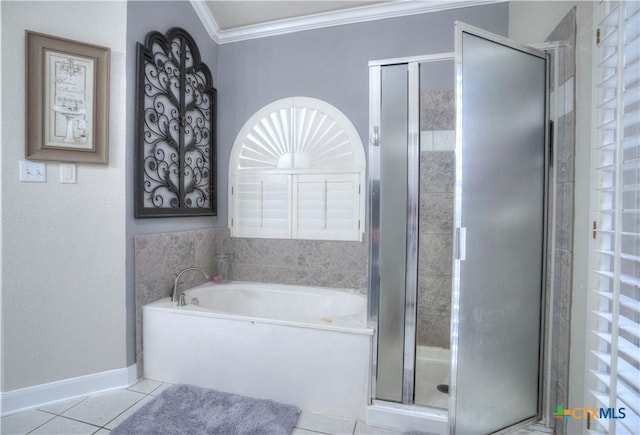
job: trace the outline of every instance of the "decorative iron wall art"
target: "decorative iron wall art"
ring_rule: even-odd
[[[213,87],[211,73],[207,66],[201,62],[199,51],[193,39],[184,29],[172,28],[164,35],[159,32],[149,32],[144,45],[138,43],[137,114],[138,130],[135,177],[135,214],[136,218],[211,215],[216,215],[216,91]]]

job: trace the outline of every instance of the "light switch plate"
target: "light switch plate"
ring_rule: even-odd
[[[60,163],[60,183],[65,184],[73,184],[77,183],[77,165],[74,163]]]
[[[46,182],[46,162],[42,162],[23,160],[19,160],[19,181],[24,182],[37,182],[42,183]]]

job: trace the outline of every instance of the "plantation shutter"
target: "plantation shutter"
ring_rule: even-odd
[[[593,235],[591,257],[591,319],[589,391],[598,408],[624,408],[624,418],[591,418],[591,431],[614,434],[640,433],[640,140],[640,27],[639,2],[606,1],[596,5],[596,32],[598,40],[594,51],[596,107],[593,182]]]
[[[289,237],[291,224],[290,213],[291,179],[286,175],[249,175],[234,177],[234,182],[231,194],[235,197],[235,204],[232,225],[236,230],[235,235],[243,237],[255,237],[259,235],[266,235],[276,238]]]
[[[360,194],[359,174],[321,174],[319,175],[297,175],[296,180],[296,196],[293,202],[296,206],[294,237],[301,239],[322,239],[327,238],[324,234],[330,233],[332,240],[352,240],[354,234],[358,234],[360,218],[358,213]]]
[[[292,97],[276,101],[262,108],[247,121],[236,138],[230,155],[229,172],[231,190],[229,196],[231,237],[290,238],[361,241],[361,220],[364,215],[365,200],[360,191],[364,183],[366,165],[363,145],[355,128],[344,114],[326,102],[308,97]]]

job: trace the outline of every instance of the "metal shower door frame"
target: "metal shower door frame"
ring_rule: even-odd
[[[538,380],[537,415],[495,432],[497,434],[507,433],[518,427],[539,421],[543,411],[544,346],[546,285],[546,262],[549,227],[549,192],[550,132],[550,102],[549,79],[550,75],[549,54],[540,49],[524,45],[468,24],[457,21],[455,35],[455,70],[456,90],[455,94],[456,126],[456,170],[454,205],[454,246],[452,287],[451,360],[449,410],[450,433],[456,433],[457,370],[458,372],[457,357],[459,349],[459,331],[460,307],[461,261],[465,261],[465,248],[466,230],[462,221],[462,156],[463,134],[462,115],[463,111],[462,92],[462,36],[465,32],[478,37],[546,60],[546,79],[544,88],[545,98],[545,113],[543,195],[543,228],[541,274],[539,338],[538,349]]]
[[[454,60],[455,54],[451,52],[431,55],[387,59],[369,62],[370,93],[369,160],[368,164],[369,206],[369,231],[370,235],[369,254],[369,270],[368,325],[375,330],[372,353],[371,388],[371,399],[376,399],[376,388],[378,377],[378,334],[380,299],[380,241],[378,236],[380,227],[380,145],[380,139],[382,68],[386,66],[407,65],[408,82],[407,91],[408,100],[407,141],[408,154],[407,165],[406,251],[404,331],[403,340],[402,395],[401,404],[414,405],[415,381],[416,325],[418,284],[417,279],[418,253],[418,238],[420,139],[420,64]]]

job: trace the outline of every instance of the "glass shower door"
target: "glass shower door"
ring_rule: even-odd
[[[442,409],[446,409],[448,405],[450,354],[451,293],[455,164],[455,76],[454,60],[450,58],[420,63],[419,86],[420,108],[419,197],[418,229],[417,296],[415,351],[415,381],[414,404]]]
[[[540,410],[539,389],[545,237],[547,104],[547,59],[542,53],[458,22],[456,31],[457,119],[455,220],[456,232],[452,311],[452,355],[449,418],[452,433],[492,433],[537,417]]]
[[[379,215],[377,238],[379,289],[378,348],[376,398],[400,403],[403,397],[405,320],[405,296],[407,249],[407,230],[408,124],[408,72],[406,64],[385,67],[381,69],[380,142],[378,163],[380,174],[378,211]]]

